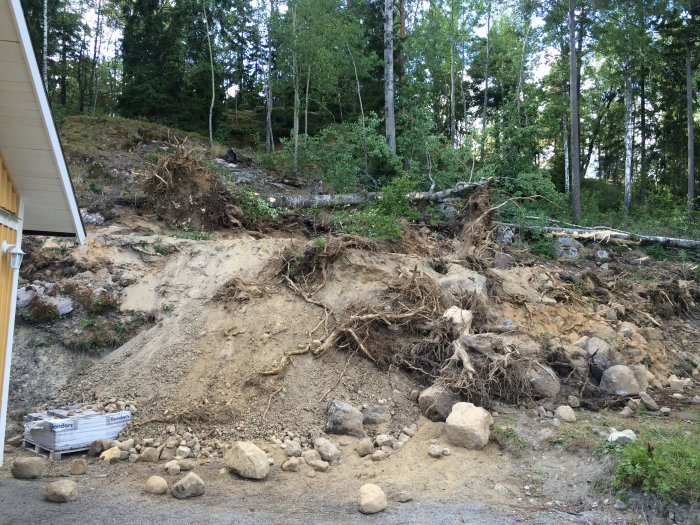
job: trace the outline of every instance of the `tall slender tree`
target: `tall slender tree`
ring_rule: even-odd
[[[384,0],[384,96],[385,132],[387,141],[392,152],[396,154],[396,134],[395,115],[394,82],[393,35],[393,0]]]
[[[579,110],[579,100],[578,95],[579,91],[578,66],[576,48],[574,44],[576,40],[575,0],[568,0],[569,57],[570,81],[570,103],[571,135],[570,145],[571,151],[571,192],[572,216],[575,221],[581,218],[580,169],[580,144],[579,125],[580,121]]]

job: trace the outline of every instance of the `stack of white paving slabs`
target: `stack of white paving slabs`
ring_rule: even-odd
[[[45,412],[33,413],[24,417],[24,437],[25,441],[50,451],[61,451],[88,448],[95,440],[113,440],[132,420],[132,415],[130,411],[103,413],[92,410],[81,410],[79,406],[70,406]]]

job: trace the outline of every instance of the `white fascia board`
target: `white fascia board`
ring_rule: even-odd
[[[65,160],[41,77],[32,47],[28,30],[21,5],[20,0],[8,0],[14,15],[14,19],[27,66],[28,66],[36,98],[40,106],[43,121],[52,149],[52,154],[58,168],[64,197],[69,209],[74,226],[76,238],[79,244],[84,244],[86,235],[75,196],[73,190]]]

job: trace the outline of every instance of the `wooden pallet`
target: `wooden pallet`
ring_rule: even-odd
[[[23,442],[24,449],[25,448],[32,451],[39,455],[47,455],[49,459],[53,461],[57,461],[61,459],[62,455],[66,454],[70,454],[84,452],[88,451],[90,447],[84,447],[80,448],[57,451],[52,450],[44,448],[37,444],[25,439]]]

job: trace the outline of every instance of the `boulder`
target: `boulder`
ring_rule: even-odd
[[[75,459],[71,462],[70,469],[70,474],[76,476],[80,475],[84,475],[87,471],[87,461],[84,459]]]
[[[559,379],[557,375],[549,366],[539,363],[532,366],[525,372],[535,393],[542,397],[549,398],[553,398],[557,396],[561,387]]]
[[[418,402],[421,412],[424,416],[433,421],[445,421],[453,406],[460,401],[459,395],[443,386],[439,385],[433,385],[426,389],[419,395]]]
[[[304,463],[303,460],[298,457],[292,457],[282,464],[281,469],[287,472],[296,472],[300,470],[302,464]]]
[[[101,453],[99,459],[107,463],[111,463],[122,459],[122,452],[125,452],[121,450],[117,445],[113,447],[106,450]],[[127,455],[128,457],[128,452],[126,452]]]
[[[180,474],[181,469],[177,461],[178,460],[170,460],[164,465],[164,469],[169,475],[174,476]]]
[[[148,478],[144,485],[144,492],[149,494],[160,495],[167,493],[168,488],[168,484],[166,480],[159,476],[154,475]]]
[[[498,252],[494,258],[492,265],[493,268],[502,269],[509,269],[515,265],[515,258],[512,256],[503,252]]]
[[[559,419],[565,422],[570,422],[572,423],[576,421],[576,416],[571,406],[565,405],[560,405],[556,410],[556,414]]]
[[[52,502],[67,502],[76,500],[78,496],[77,484],[71,480],[60,480],[49,483],[44,491],[44,500]]]
[[[266,453],[251,442],[247,442],[237,441],[224,455],[225,466],[231,471],[242,477],[250,479],[264,479],[269,473],[270,467]]]
[[[571,236],[564,236],[560,237],[557,237],[554,242],[554,253],[556,258],[571,259],[577,259],[579,256],[579,250],[583,248],[582,244]]]
[[[633,373],[641,390],[643,391],[647,389],[649,385],[649,381],[653,380],[656,377],[650,372],[649,372],[645,365],[641,364],[636,364],[629,366]]]
[[[102,440],[95,440],[91,445],[88,452],[88,456],[92,457],[96,457],[100,455],[103,451],[104,449]]]
[[[438,459],[443,457],[442,450],[442,448],[436,444],[433,444],[429,446],[428,451],[427,451],[429,456],[435,459]]]
[[[117,446],[120,450],[124,451],[128,451],[132,448],[133,448],[135,444],[135,440],[133,439],[129,439],[127,440],[119,443]]]
[[[456,336],[470,331],[473,320],[473,313],[469,310],[462,309],[458,306],[452,306],[444,312],[443,317],[444,318],[452,322],[455,328]]]
[[[357,450],[359,456],[364,457],[373,453],[374,451],[374,446],[371,438],[362,438],[358,443],[356,447],[356,452]]]
[[[321,472],[326,472],[329,468],[330,464],[326,461],[320,460],[315,460],[308,462],[308,465],[316,471]]]
[[[35,479],[41,476],[47,464],[46,460],[40,457],[25,457],[21,458],[14,459],[11,469],[11,473],[14,478],[21,479]]]
[[[205,485],[202,479],[196,474],[190,471],[186,476],[174,484],[171,490],[171,495],[178,499],[184,499],[203,495],[205,490]]]
[[[287,457],[300,457],[302,454],[302,449],[301,445],[299,441],[291,440],[284,440],[285,449],[285,453]]]
[[[612,366],[624,364],[624,360],[621,354],[612,348],[607,342],[600,338],[594,336],[589,339],[587,346],[588,357],[592,358],[593,369],[593,373],[596,378],[600,378],[603,372]]]
[[[493,423],[493,419],[490,413],[481,407],[477,407],[471,403],[457,403],[453,407],[451,412],[446,421],[446,434],[448,441],[454,445],[469,449],[482,449],[488,442],[490,434],[490,427]]]
[[[626,444],[632,442],[636,440],[636,435],[631,429],[627,429],[623,431],[613,431],[608,437],[608,441],[613,444]]]
[[[192,451],[190,447],[186,446],[179,446],[176,450],[176,457],[183,458],[187,458],[191,456],[192,455]]]
[[[370,405],[362,410],[363,424],[374,425],[390,422],[391,418],[391,411],[388,405]]]
[[[141,460],[145,462],[157,462],[159,458],[159,454],[157,449],[153,447],[147,447],[142,450],[141,456]]]
[[[640,394],[641,389],[631,369],[624,365],[614,365],[604,371],[600,383],[600,390],[606,393],[621,396],[628,396]]]
[[[365,433],[363,427],[363,415],[358,409],[347,403],[341,401],[333,400],[328,403],[327,410],[326,432],[333,434],[351,435],[358,437],[364,437]]]
[[[193,459],[188,459],[183,459],[177,460],[177,462],[179,466],[181,471],[191,471],[195,469],[197,465],[196,461]]]
[[[689,387],[692,381],[691,378],[679,378],[675,375],[671,375],[668,380],[669,387],[671,391],[679,392],[683,391],[685,388]]]
[[[392,436],[385,434],[380,434],[375,437],[375,444],[378,448],[387,447],[392,447],[396,443],[396,439]]]
[[[308,462],[316,460],[320,460],[321,458],[320,454],[315,450],[307,450],[302,452],[302,458],[307,464]]]
[[[368,483],[362,486],[359,491],[358,498],[358,510],[362,513],[367,514],[371,514],[379,512],[383,510],[389,505],[385,494],[381,488],[377,485]]]
[[[659,407],[655,400],[645,391],[641,391],[639,394],[640,400],[647,410],[652,411],[658,411]]]
[[[488,292],[487,280],[484,276],[475,271],[467,269],[463,266],[456,264],[449,264],[448,269],[448,273],[438,280],[438,284],[443,291],[443,298],[446,304],[459,304],[461,299],[466,295],[474,295],[486,299]]]

